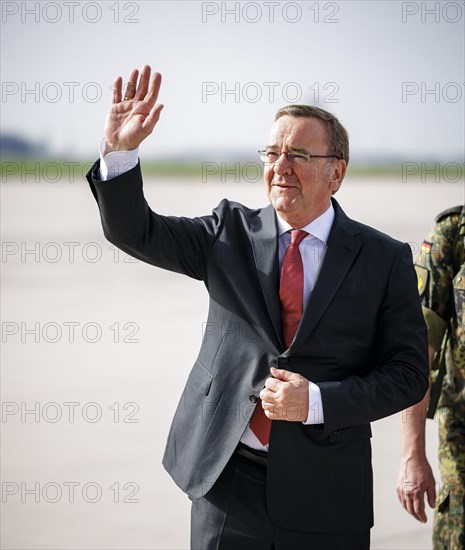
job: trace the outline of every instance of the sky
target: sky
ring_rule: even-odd
[[[216,152],[223,155],[256,150],[264,146],[276,110],[288,103],[312,103],[335,113],[350,133],[352,158],[379,157],[419,160],[462,160],[464,147],[465,55],[464,40],[465,2],[344,1],[340,2],[236,2],[116,1],[91,2],[34,2],[2,1],[1,64],[2,93],[1,108],[1,131],[45,143],[54,155],[93,159],[97,155],[114,78],[120,74],[126,82],[130,69],[148,64],[164,77],[159,99],[166,106],[152,136],[143,145],[144,156],[188,158]]]

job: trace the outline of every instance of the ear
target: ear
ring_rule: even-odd
[[[345,176],[347,166],[345,160],[340,159],[335,162],[332,167],[333,168],[331,173],[330,180],[330,187],[332,194],[336,193],[336,192],[340,187]]]

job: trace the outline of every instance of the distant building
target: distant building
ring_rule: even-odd
[[[38,158],[46,156],[47,152],[47,148],[45,144],[40,144],[32,142],[20,136],[9,134],[0,135],[0,156],[4,159],[21,157],[22,158]]]

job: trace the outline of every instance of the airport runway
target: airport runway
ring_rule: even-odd
[[[1,367],[2,389],[2,549],[187,549],[189,545],[189,500],[177,488],[161,466],[161,459],[170,422],[188,373],[198,351],[208,303],[203,284],[129,259],[103,239],[97,207],[86,183],[79,178],[74,182],[44,183],[9,181],[2,185],[2,348]],[[464,201],[464,183],[407,181],[356,179],[347,178],[336,197],[348,215],[418,247],[438,211]],[[372,550],[430,549],[431,512],[426,526],[415,521],[399,505],[394,491],[399,459],[399,414],[373,424],[373,458],[375,485],[375,526],[372,532]],[[153,209],[165,214],[193,216],[209,213],[224,196],[255,207],[267,204],[261,184],[166,180],[145,182],[146,195]],[[437,424],[428,421],[428,452],[436,468]]]

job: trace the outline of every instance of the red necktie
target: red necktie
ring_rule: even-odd
[[[281,311],[284,341],[286,348],[290,346],[293,340],[303,312],[303,289],[304,285],[303,266],[302,260],[299,248],[300,242],[309,234],[301,230],[291,230],[291,241],[285,252],[282,265],[282,269],[280,285],[280,291]],[[261,404],[261,400],[259,400],[252,415],[250,422],[250,427],[261,443],[265,446],[269,441],[269,435],[271,427],[271,421],[265,414]]]

